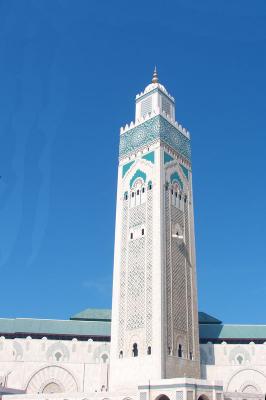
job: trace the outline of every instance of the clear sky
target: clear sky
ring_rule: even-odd
[[[158,67],[160,80],[175,98],[177,120],[190,130],[192,139],[199,308],[229,323],[266,323],[265,309],[266,297],[266,149],[266,0],[222,0],[124,1],[60,0],[0,0],[0,176],[0,268],[1,290],[0,317],[28,317],[65,318],[87,307],[111,307],[111,299],[115,206],[119,128],[134,119],[134,97],[150,82],[154,64]]]

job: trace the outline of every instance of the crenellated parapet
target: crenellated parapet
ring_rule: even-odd
[[[184,128],[180,123],[176,121],[168,114],[164,111],[160,111],[159,106],[158,108],[153,110],[153,111],[146,114],[137,119],[135,122],[131,121],[130,123],[125,125],[125,126],[120,128],[120,135],[122,135],[126,132],[132,129],[137,127],[146,121],[147,121],[157,115],[161,115],[171,124],[181,133],[189,139],[190,139],[190,135],[189,131]]]

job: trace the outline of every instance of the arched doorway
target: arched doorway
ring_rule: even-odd
[[[49,393],[72,392],[77,392],[78,390],[77,384],[72,374],[66,369],[62,367],[52,365],[42,368],[34,373],[29,380],[26,389],[26,394],[45,393]]]
[[[204,394],[203,394],[199,396],[198,399],[199,400],[209,400],[208,396],[207,396]]]
[[[164,394],[159,394],[161,395],[157,396],[155,400],[170,400],[168,396]]]

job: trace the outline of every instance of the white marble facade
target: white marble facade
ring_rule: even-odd
[[[15,389],[23,390],[29,398],[45,397],[54,393],[51,398],[62,397],[62,393],[66,393],[64,398],[71,399],[82,393],[105,400],[110,394],[108,385],[110,376],[109,364],[110,350],[110,342],[67,340],[62,341],[42,339],[6,339],[0,337],[0,385]],[[266,389],[266,344],[256,344],[252,342],[248,344],[215,344],[209,343],[200,345],[201,357],[201,382],[218,382],[222,385],[225,398],[239,398],[245,400],[256,397],[264,400]],[[111,395],[122,399],[129,396],[122,392]],[[164,390],[168,397],[172,397],[172,389]],[[158,395],[161,389],[154,389],[154,399]],[[136,393],[130,391],[131,397],[136,397]],[[213,393],[209,393],[208,397],[213,399]],[[21,398],[22,395],[13,395],[11,396]],[[143,393],[146,389],[142,390],[140,386],[139,391]],[[119,371],[122,379],[123,371]]]
[[[223,380],[223,390],[228,398],[237,396],[244,399],[251,398],[255,395],[260,393],[264,397],[266,393],[266,344],[256,344],[252,341],[248,344],[228,344],[225,342],[218,344],[207,343],[200,346],[201,354],[201,378],[211,380]]]
[[[106,342],[95,342],[91,340],[86,341],[70,340],[31,339],[30,337],[23,339],[7,339],[0,337],[0,383],[2,379],[3,386],[14,389],[19,389],[29,393],[66,392],[106,392],[108,384],[110,343]]]

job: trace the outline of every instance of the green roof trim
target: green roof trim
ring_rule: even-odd
[[[0,319],[0,331],[1,335],[10,334],[14,335],[19,334],[28,334],[26,335],[34,334],[46,336],[51,335],[60,335],[65,336],[69,335],[74,337],[77,336],[94,336],[101,337],[110,336],[111,322],[109,321],[92,321],[70,320],[56,320],[17,318],[19,319]]]
[[[111,321],[111,310],[109,309],[96,309],[88,308],[70,317],[70,320],[97,321]]]
[[[210,340],[215,339],[222,339],[226,341],[226,339],[247,339],[252,341],[252,339],[266,339],[266,325],[233,325],[211,324],[201,324],[199,327],[200,339]]]

